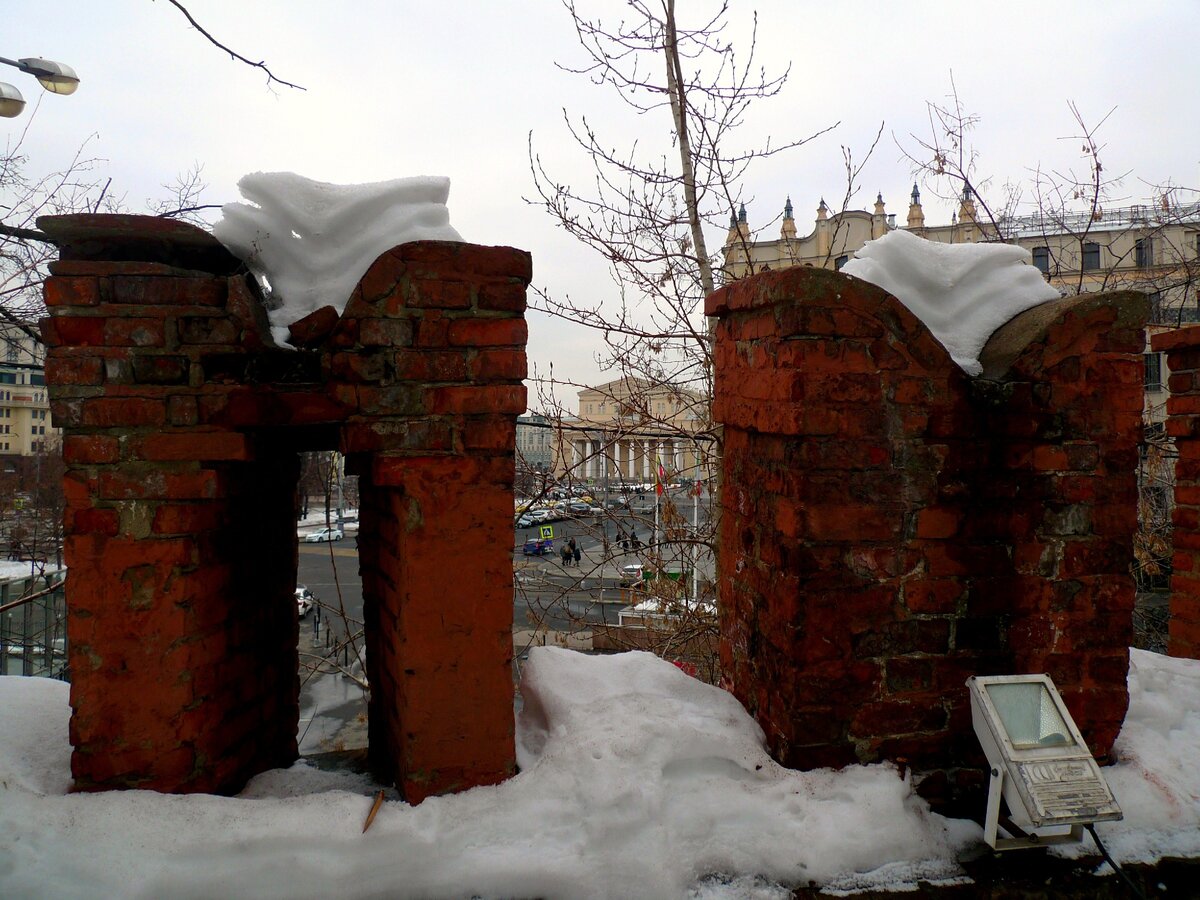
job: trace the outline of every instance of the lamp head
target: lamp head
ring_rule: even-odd
[[[79,84],[80,80],[72,67],[52,60],[37,58],[23,58],[19,60],[25,71],[37,78],[46,90],[61,95],[68,95],[74,93]]]
[[[20,115],[26,104],[24,98],[16,87],[8,83],[0,82],[0,117],[13,118]]]

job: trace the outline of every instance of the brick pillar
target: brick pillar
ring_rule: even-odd
[[[803,768],[900,757],[922,768],[950,768],[978,758],[963,681],[971,674],[1051,671],[1096,753],[1106,755],[1123,716],[1133,586],[1127,568],[1135,529],[1136,443],[1140,430],[1140,357],[1145,299],[1133,294],[1094,296],[1049,303],[1018,317],[994,335],[982,355],[984,376],[969,380],[922,324],[885,291],[840,273],[796,267],[739,281],[709,296],[706,312],[717,317],[714,418],[725,426],[718,588],[724,670],[733,690],[763,726],[771,751],[783,764]]]
[[[1174,440],[1178,456],[1175,466],[1173,529],[1174,554],[1171,587],[1168,653],[1173,656],[1200,659],[1200,325],[1156,335],[1153,339],[1153,349],[1165,353],[1170,374],[1169,385],[1167,432]]]
[[[216,349],[235,357],[254,343],[255,324],[243,316],[248,296],[242,279],[225,275],[239,266],[215,241],[179,249],[179,266],[165,246],[200,233],[187,226],[132,217],[71,217],[40,222],[64,247],[44,290],[50,318],[42,322],[48,349],[46,372],[55,424],[64,429],[68,627],[71,677],[73,773],[77,788],[136,787],[175,791],[236,791],[251,773],[290,763],[296,756],[297,690],[294,505],[295,457],[269,458],[256,439],[201,420],[201,408],[229,391],[225,385],[203,385],[204,360]],[[97,241],[110,260],[87,259]]]
[[[350,469],[361,478],[360,558],[364,580],[368,676],[372,686],[369,720],[371,762],[381,777],[398,785],[412,803],[429,795],[502,780],[515,771],[512,696],[512,568],[511,545],[516,418],[525,409],[525,287],[530,277],[530,256],[515,250],[422,242],[395,249],[372,265],[329,341],[336,348],[330,364],[359,404],[341,434]]]
[[[516,416],[525,409],[525,289],[531,276],[528,253],[439,241],[407,244],[381,255],[360,281],[341,316],[328,306],[292,326],[294,350],[269,343],[264,312],[235,260],[212,237],[190,226],[138,216],[66,216],[38,220],[62,248],[46,286],[47,381],[55,424],[64,429],[68,625],[72,679],[72,766],[77,788],[142,787],[165,791],[237,791],[253,774],[294,760],[298,716],[295,500],[299,449],[342,449],[349,470],[364,477],[360,538],[371,693],[371,758],[415,802],[432,793],[497,782],[514,771],[511,653],[512,578],[510,550]]]

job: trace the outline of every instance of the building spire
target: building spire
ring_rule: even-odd
[[[747,216],[746,209],[744,203],[741,203],[739,207],[738,216],[738,223],[741,224],[747,223]]]
[[[911,204],[920,206],[921,202],[920,195],[917,183],[914,182],[911,195]]]
[[[789,195],[785,203],[780,235],[782,240],[787,241],[796,238],[797,232],[793,216],[793,209],[791,200]]]

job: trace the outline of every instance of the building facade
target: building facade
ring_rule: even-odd
[[[37,455],[51,448],[59,439],[59,431],[52,426],[44,375],[44,347],[20,328],[11,325],[0,328],[0,457],[27,457]]]
[[[712,465],[706,432],[708,420],[707,401],[699,394],[667,383],[655,384],[628,376],[578,392],[578,411],[574,421],[564,419],[559,434],[561,451],[556,454],[555,475],[572,474],[578,479],[595,482],[636,482],[653,480],[661,467],[666,480],[708,479]]]

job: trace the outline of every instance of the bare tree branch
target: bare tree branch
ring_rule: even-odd
[[[268,83],[276,83],[286,87],[304,91],[305,87],[277,78],[263,60],[256,62],[236,52],[218,40],[208,31],[198,23],[186,6],[176,0],[166,0],[182,13],[191,25],[198,31],[212,44],[230,55],[233,60],[241,62],[251,67],[260,69],[267,75]]]

